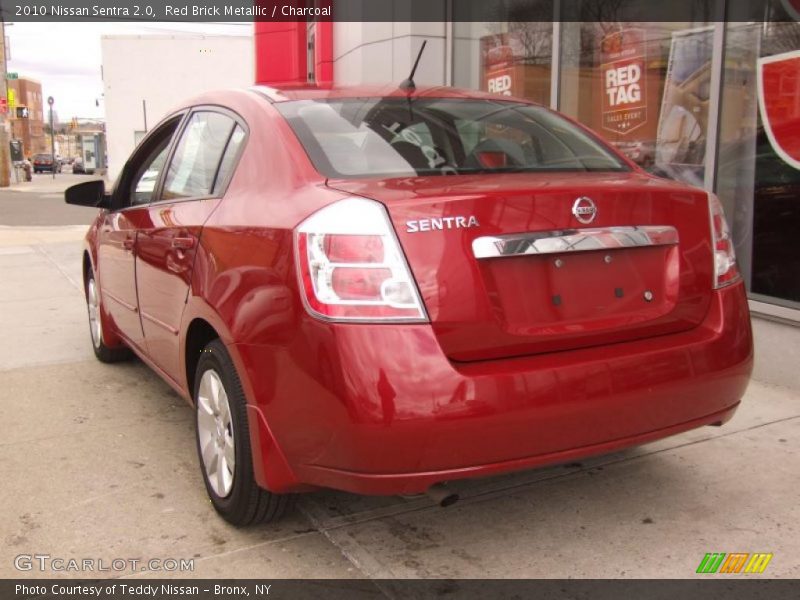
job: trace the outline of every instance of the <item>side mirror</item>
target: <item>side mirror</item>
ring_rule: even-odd
[[[65,202],[72,205],[110,209],[111,205],[110,196],[106,194],[104,181],[100,180],[93,180],[73,185],[65,190]]]

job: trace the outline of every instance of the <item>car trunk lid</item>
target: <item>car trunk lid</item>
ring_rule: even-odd
[[[350,180],[328,180],[329,187],[382,202],[387,208],[441,346],[453,361],[475,361],[574,349],[679,332],[699,325],[708,310],[712,284],[712,261],[707,196],[705,192],[633,172],[577,173],[486,174],[482,175]]]

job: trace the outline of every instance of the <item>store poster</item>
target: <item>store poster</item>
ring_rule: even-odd
[[[671,42],[657,133],[656,167],[669,176],[700,187],[703,183],[704,175],[710,87],[713,27],[703,27],[673,32]]]
[[[481,37],[482,76],[481,89],[488,92],[508,96],[522,96],[524,91],[523,71],[515,65],[514,57],[520,53],[518,49],[514,49],[514,39],[506,33]]]
[[[626,29],[605,35],[601,42],[601,54],[600,79],[602,104],[601,127],[605,130],[625,136],[645,125],[648,119],[647,88],[645,76],[647,64],[645,31],[641,29]]]

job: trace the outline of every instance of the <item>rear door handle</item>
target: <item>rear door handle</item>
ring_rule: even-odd
[[[122,245],[124,249],[129,250],[133,250],[135,245],[135,242],[134,238],[127,238],[123,240]]]
[[[195,242],[194,237],[177,237],[172,239],[172,247],[176,249],[190,249],[194,246]]]

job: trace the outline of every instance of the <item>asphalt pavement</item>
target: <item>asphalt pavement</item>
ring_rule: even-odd
[[[53,178],[52,174],[34,174],[31,182],[16,183],[9,188],[0,188],[0,226],[47,226],[88,225],[97,213],[96,209],[66,205],[64,201],[64,190],[71,185],[82,182],[101,178],[93,175],[74,174],[62,171]]]
[[[66,184],[91,178],[63,173],[53,182],[42,174],[27,186],[0,191],[0,400],[5,420],[0,445],[0,577],[94,576],[82,572],[18,571],[19,557],[40,554],[69,559],[192,559],[195,567],[191,573],[169,572],[168,576],[370,578],[417,577],[451,578],[650,577],[691,578],[707,552],[773,552],[773,557],[762,577],[800,577],[800,504],[797,497],[800,480],[800,398],[797,390],[753,380],[736,418],[722,428],[708,427],[619,453],[561,466],[455,484],[462,501],[443,510],[426,498],[372,498],[327,491],[302,496],[295,510],[281,522],[238,531],[218,518],[206,498],[193,443],[193,411],[139,361],[103,366],[92,356],[81,281],[81,241],[95,210],[64,206],[60,197]],[[141,577],[166,575],[132,568],[99,575]]]

